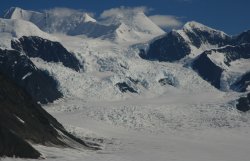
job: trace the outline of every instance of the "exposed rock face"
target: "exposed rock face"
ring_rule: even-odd
[[[205,53],[202,54],[193,62],[192,67],[204,80],[206,80],[212,84],[210,85],[212,85],[217,88],[220,89],[220,81],[221,75],[223,71],[223,69],[222,69],[211,61],[207,55],[206,51]]]
[[[60,135],[58,133],[59,130],[64,130],[61,124],[57,122],[54,118],[41,108],[41,106],[34,102],[31,97],[27,95],[27,93],[22,90],[17,86],[12,83],[8,80],[1,74],[0,77],[0,108],[1,112],[0,113],[0,126],[7,128],[24,139],[27,139],[35,143],[45,144],[49,143],[58,144],[64,144],[60,139]]]
[[[189,22],[185,24],[182,30],[172,31],[164,36],[158,39],[152,41],[149,46],[148,51],[141,51],[140,55],[142,58],[152,60],[167,61],[169,62],[182,59],[187,55],[191,54],[191,48],[192,46],[199,49],[203,46],[208,46],[206,47],[212,46],[212,48],[218,48],[222,47],[227,46],[226,48],[220,49],[216,49],[216,50],[229,53],[232,52],[231,55],[244,55],[243,52],[245,52],[248,47],[247,43],[250,43],[250,30],[243,33],[237,36],[233,37],[227,35],[221,31],[215,30],[203,25],[196,22]],[[238,49],[234,49],[235,46]],[[240,54],[236,54],[237,51]],[[240,58],[236,56],[237,57],[233,59]],[[228,47],[227,45],[232,45]],[[247,45],[246,47],[243,45]],[[207,50],[209,49],[204,49]]]
[[[120,82],[116,84],[117,85],[114,85],[118,87],[120,91],[124,93],[125,92],[138,93],[136,90],[137,89],[135,89],[129,85],[125,82]]]
[[[32,158],[37,158],[41,155],[24,140],[27,140],[33,143],[45,145],[54,145],[70,147],[76,145],[84,147],[91,149],[99,149],[96,147],[91,147],[81,140],[68,133],[60,123],[48,113],[39,105],[35,102],[32,99],[29,95],[18,86],[13,83],[2,74],[0,72],[0,156],[14,156]]]
[[[40,157],[41,155],[38,151],[34,149],[31,145],[14,133],[8,129],[0,126],[0,157],[4,156],[8,157],[12,157],[29,158],[36,159]]]
[[[167,78],[163,78],[157,81],[161,84],[159,85],[165,86],[166,85],[170,85],[175,87],[178,86],[178,82],[175,78],[165,77]]]
[[[236,60],[241,59],[249,59],[250,57],[250,44],[240,44],[242,45],[232,46],[228,46],[218,49],[214,49],[210,50],[218,53],[222,53],[223,54],[225,58],[224,59],[224,63],[229,66],[231,65],[229,63]]]
[[[233,44],[237,44],[235,45],[239,44],[237,45],[245,43],[250,43],[250,30],[249,30],[247,31],[246,31],[235,37],[234,36]]]
[[[34,100],[43,103],[53,102],[54,100],[59,98],[63,96],[62,95],[60,91],[59,91],[57,87],[58,87],[57,81],[52,78],[46,71],[39,70],[28,58],[28,57],[15,50],[4,50],[0,49],[0,72],[1,72],[7,76],[13,81],[24,89],[31,95]]]
[[[191,21],[185,24],[182,30],[174,30],[167,34],[157,39],[151,41],[147,50],[143,49],[140,49],[139,56],[144,59],[151,60],[170,62],[182,60],[186,63],[185,66],[190,66],[205,80],[209,82],[218,89],[221,89],[226,86],[220,87],[222,72],[230,69],[231,63],[232,62],[242,59],[250,59],[250,30],[243,33],[237,36],[230,36],[221,31],[217,30],[211,28],[196,22]],[[241,80],[232,84],[226,85],[234,90],[239,91],[246,91],[248,84],[249,77],[244,75]]]
[[[231,84],[231,89],[235,90],[236,91],[242,92],[246,92],[246,91],[248,87],[249,85],[250,87],[250,72],[249,72],[245,74],[241,77],[241,78],[232,85]]]
[[[189,22],[184,25],[184,26],[182,30],[178,30],[176,31],[174,30],[162,37],[158,39],[152,41],[150,44],[147,52],[145,51],[144,51],[143,55],[141,51],[140,56],[145,59],[162,61],[166,61],[170,62],[174,61],[179,60],[192,53],[191,52],[192,47],[199,49],[203,46],[214,46],[221,47],[232,43],[232,37],[231,37],[220,31],[216,30],[215,30],[204,25],[200,24],[196,22]]]
[[[209,50],[204,52],[194,60],[192,64],[192,68],[205,80],[209,82],[215,87],[219,89],[220,89],[220,84],[221,76],[223,71],[226,70],[225,67],[217,65],[220,64],[226,64],[223,66],[226,66],[230,69],[230,63],[237,60],[242,59],[249,59],[250,57],[250,44],[241,44],[243,45],[231,46],[227,46],[222,48]],[[233,84],[232,84],[230,88],[236,91],[244,92],[248,86],[249,85],[248,81],[250,80],[249,74],[244,74],[242,78]],[[220,57],[223,58],[222,60],[214,58],[213,58],[212,54]]]
[[[12,48],[21,52],[25,53],[27,56],[32,58],[37,57],[43,59],[44,61],[51,62],[61,62],[64,66],[74,69],[72,70],[80,71],[83,67],[82,65],[74,55],[66,50],[59,42],[55,42],[48,40],[36,36],[32,36],[28,37],[24,36],[18,40],[12,41],[11,44]]]
[[[239,98],[237,102],[239,103],[236,105],[236,106],[239,111],[246,112],[250,110],[250,93],[247,93],[249,94],[245,97],[243,97]]]
[[[183,28],[184,33],[186,34],[192,45],[193,45],[198,48],[199,48],[204,44],[216,45],[219,47],[224,46],[228,44],[230,44],[232,38],[224,33],[220,31],[213,29],[199,23],[192,21],[187,23],[186,23]]]
[[[147,52],[141,50],[140,57],[144,58],[145,59],[151,60],[166,61],[170,61],[170,62],[174,61],[179,60],[189,54],[190,54],[191,50],[189,46],[181,36],[180,34],[175,31],[172,31],[162,38],[159,39],[150,44],[149,48]]]

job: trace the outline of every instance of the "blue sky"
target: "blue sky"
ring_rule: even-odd
[[[250,29],[250,0],[0,0],[0,10],[2,13],[7,9],[13,6],[20,7],[24,9],[39,10],[48,9],[56,7],[64,7],[76,9],[82,9],[91,12],[95,13],[95,16],[98,17],[105,10],[112,8],[116,8],[121,6],[132,7],[138,7],[142,6],[146,7],[150,10],[146,15],[166,15],[170,16],[183,23],[187,21],[193,20],[197,21],[214,28],[225,31],[226,33],[234,35],[239,33],[245,30]]]

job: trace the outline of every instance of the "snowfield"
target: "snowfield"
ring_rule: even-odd
[[[190,100],[186,99],[185,103],[171,102],[171,98],[158,98],[158,101],[148,104],[149,100],[134,101],[102,102],[89,102],[82,100],[76,100],[64,99],[44,107],[60,121],[69,131],[85,140],[97,142],[102,145],[102,150],[96,152],[79,149],[73,149],[51,147],[35,146],[44,156],[46,160],[77,160],[96,161],[94,160],[127,161],[151,161],[154,159],[161,161],[171,160],[185,161],[208,160],[233,161],[238,160],[247,161],[249,157],[249,146],[250,142],[249,135],[249,114],[241,114],[234,110],[219,104],[223,98],[224,102],[228,97],[217,98],[210,95],[210,101],[196,102],[198,96],[194,95]],[[180,96],[179,100],[186,97]],[[210,103],[213,100],[218,103]],[[7,161],[12,159],[6,158]]]

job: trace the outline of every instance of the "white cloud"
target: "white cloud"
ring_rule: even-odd
[[[72,9],[68,8],[57,7],[52,9],[46,10],[45,11],[55,16],[60,17],[68,17],[74,15],[81,15],[85,13],[87,13],[91,16],[94,16],[94,14],[89,12],[84,12],[86,11]]]
[[[55,8],[47,10],[45,10],[49,13],[59,17],[65,17],[75,14],[80,14],[81,12],[77,10],[66,8],[62,8],[56,7],[58,8]]]
[[[148,8],[144,6],[136,7],[126,7],[122,6],[118,8],[114,8],[103,11],[99,18],[103,19],[110,18],[119,17],[121,18],[134,13],[135,14],[141,12],[148,14],[147,13],[153,9]],[[164,29],[168,29],[179,28],[181,25],[182,27],[182,22],[180,21],[178,17],[173,16],[169,15],[153,15],[148,17],[157,25]]]
[[[149,16],[149,17],[154,23],[162,28],[178,28],[178,27],[182,26],[182,22],[178,19],[179,18],[174,16],[168,15],[152,15],[154,16]]]
[[[99,16],[104,19],[107,18],[112,17],[123,16],[128,14],[141,12],[146,13],[151,9],[147,9],[149,8],[143,6],[139,7],[126,7],[122,6],[118,8],[114,8],[107,10],[103,11],[103,13]]]

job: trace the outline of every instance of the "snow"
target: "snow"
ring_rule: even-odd
[[[117,14],[119,15],[114,15],[106,16],[103,21],[103,23],[108,24],[124,24],[128,26],[133,30],[140,32],[151,34],[158,35],[164,34],[165,32],[151,21],[143,12],[124,12],[126,13],[121,12]]]
[[[217,65],[218,67],[219,65],[222,69],[226,69],[229,67],[223,62],[225,61],[225,57],[223,53],[220,53],[215,51],[211,51],[211,52],[212,53],[207,55],[213,63]]]
[[[220,37],[224,38],[228,36],[228,35],[221,31],[213,29],[202,24],[194,21],[189,21],[191,22],[188,22],[184,25],[183,30],[190,31],[191,31],[192,33],[193,29],[197,29],[201,31],[205,31],[213,34],[220,35]]]
[[[150,62],[132,56],[131,50],[127,50],[126,47],[123,47],[116,44],[103,43],[102,41],[91,44],[93,42],[89,41],[84,43],[84,49],[80,48],[74,49],[74,53],[78,53],[77,55],[83,62],[89,62],[85,64],[85,72],[81,73],[75,72],[68,68],[66,68],[59,64],[45,62],[41,59],[33,58],[31,59],[36,66],[41,69],[46,70],[58,80],[60,85],[60,89],[64,94],[66,96],[73,96],[79,98],[89,99],[91,100],[95,99],[108,100],[112,99],[117,100],[134,97],[134,94],[122,94],[114,85],[119,82],[130,82],[129,78],[140,81],[138,85],[134,84],[139,91],[139,97],[149,97],[166,93],[173,90],[180,91],[198,91],[196,90],[212,91],[216,92],[217,90],[213,88],[210,84],[200,78],[192,69],[188,69],[179,64]],[[168,77],[179,83],[177,89],[169,85],[164,87],[160,86],[159,80]],[[68,39],[64,37],[63,40],[63,44],[67,47],[71,42],[76,48],[76,44],[73,38]]]
[[[246,73],[250,71],[250,63],[248,59],[239,59],[230,63],[230,71],[235,72]]]
[[[230,91],[230,85],[231,85],[238,80],[241,76],[250,71],[250,63],[248,59],[242,59],[242,58],[235,61],[230,62],[230,65],[225,64],[225,53],[215,52],[217,51],[212,51],[208,56],[212,62],[223,69],[223,72],[221,78],[221,89],[224,91]]]
[[[83,73],[78,73],[59,64],[45,62],[39,59],[31,59],[40,68],[46,70],[59,80],[61,89],[66,97],[43,107],[50,113],[58,119],[69,131],[83,139],[97,142],[102,145],[103,150],[96,152],[77,150],[37,147],[42,152],[47,160],[85,160],[89,161],[96,160],[134,160],[138,161],[143,160],[176,160],[180,161],[187,160],[210,160],[248,160],[249,154],[247,148],[250,142],[248,138],[249,128],[249,116],[240,113],[232,107],[234,105],[227,103],[239,97],[237,93],[228,93],[220,92],[215,89],[190,69],[184,68],[181,64],[154,62],[149,62],[141,59],[136,56],[136,50],[132,49],[126,44],[122,45],[113,43],[103,40],[84,39],[80,37],[69,37],[58,34],[58,38],[69,50],[74,51],[79,59],[86,62],[86,71]],[[129,76],[146,84],[137,86],[140,90],[139,95],[123,94],[113,87],[116,82],[127,80],[125,79]],[[178,87],[167,86],[163,87],[159,85],[158,80],[167,76],[176,78],[179,83]],[[126,62],[128,69],[119,66],[122,62]]]
[[[85,13],[84,18],[85,16],[84,22],[98,22],[93,18],[89,15],[90,14]]]
[[[114,24],[118,24],[118,27],[113,34],[109,35],[109,39],[112,39],[119,43],[130,42],[136,43],[150,40],[157,36],[162,35],[165,33],[163,30],[156,25],[142,12],[128,12],[122,13],[122,12],[117,15],[112,15],[105,17],[106,18],[100,22],[109,25]]]
[[[104,25],[101,24],[91,17],[87,13],[83,13],[78,11],[60,8],[39,12],[24,10],[20,8],[12,8],[5,14],[5,18],[9,18],[15,20],[22,20],[29,21],[33,23],[38,26],[41,30],[46,31],[52,33],[67,33],[75,35],[79,35],[83,34],[94,38],[98,37],[103,39],[107,39],[118,43],[122,43],[126,42],[131,44],[149,40],[157,36],[164,34],[164,31],[156,25],[142,12],[125,15],[123,15],[121,19],[118,20],[112,24]],[[35,35],[21,32],[16,32],[22,35]],[[47,37],[40,34],[35,34],[36,36]],[[36,29],[27,30],[27,31],[32,31]],[[44,17],[47,17],[45,22]]]
[[[102,150],[94,151],[78,148],[72,149],[68,148],[50,147],[39,145],[32,145],[42,153],[46,161],[80,160],[93,161],[101,160],[120,161],[150,161],[154,160],[161,161],[209,161],[213,160],[228,161],[248,161],[250,156],[249,149],[250,142],[249,133],[249,113],[241,113],[236,110],[234,101],[242,94],[229,91],[225,92],[217,90],[191,69],[183,67],[183,63],[172,63],[142,60],[138,55],[138,47],[147,47],[151,39],[165,33],[141,12],[134,12],[128,15],[122,15],[116,19],[107,16],[106,23],[107,31],[113,31],[108,34],[93,37],[82,34],[75,36],[63,34],[81,23],[79,30],[80,32],[87,23],[98,25],[100,33],[104,31],[104,25],[92,18],[86,13],[64,9],[57,9],[41,12],[27,11],[17,8],[12,8],[6,15],[10,19],[0,19],[0,48],[10,48],[10,40],[18,38],[24,35],[28,36],[34,35],[49,39],[54,39],[61,43],[83,63],[85,71],[77,72],[64,66],[60,63],[47,62],[39,58],[31,58],[31,60],[38,68],[46,71],[58,81],[59,90],[63,93],[64,97],[47,105],[42,106],[62,123],[68,131],[84,140],[101,144]],[[229,69],[224,63],[224,54],[214,52],[208,57],[214,62],[225,70],[222,77],[225,89],[241,74],[250,70],[249,61],[240,59],[231,63]],[[190,22],[181,30],[176,30],[189,44],[190,42],[184,30],[194,28],[214,32],[215,30],[195,22]],[[39,16],[43,16],[49,13],[52,27],[47,34],[34,25],[40,22]],[[192,53],[190,58],[194,58],[205,50],[218,47],[204,42],[199,49],[191,45]],[[125,82],[137,90],[139,94],[127,93],[122,93],[115,85],[120,82]],[[165,78],[172,81],[173,86],[168,84],[162,86],[158,81]],[[4,161],[17,160],[24,160],[20,159],[3,158]],[[23,78],[27,78],[31,73],[27,73]],[[17,117],[20,122],[24,120]],[[223,32],[218,33],[224,36]]]
[[[56,41],[56,38],[40,30],[37,26],[30,22],[17,19],[4,19],[0,18],[0,45],[1,47],[10,49],[11,47],[10,43],[13,38],[19,38],[23,36],[37,36],[54,41]]]
[[[33,23],[38,26],[41,30],[52,33],[66,33],[74,29],[79,25],[83,23],[91,22],[95,23],[96,21],[95,19],[91,17],[88,13],[82,12],[75,10],[64,8],[56,8],[39,12],[32,11],[28,10],[26,10],[16,7],[12,7],[4,16],[5,18],[10,19],[16,19],[28,21]]]
[[[136,99],[122,102],[121,101],[113,102],[90,102],[77,99],[64,99],[44,107],[49,112],[65,125],[68,130],[83,139],[98,142],[102,145],[102,150],[96,152],[87,150],[50,147],[35,145],[35,147],[41,151],[46,160],[84,160],[88,161],[101,160],[121,161],[130,160],[142,161],[156,159],[160,161],[176,160],[181,161],[185,160],[196,161],[202,160],[207,161],[214,160],[231,161],[238,160],[247,161],[249,158],[249,152],[248,147],[250,142],[249,135],[249,114],[242,114],[232,109],[221,106],[231,97],[235,97],[234,95],[214,96],[212,94],[201,93],[196,95],[176,95],[172,97],[167,96],[163,98],[158,98],[150,100],[145,99],[140,101]],[[6,158],[7,161],[12,159]],[[185,99],[182,101],[178,100]]]
[[[20,118],[21,117],[16,116],[16,117],[18,120],[19,121],[23,124],[25,124],[25,121]]]
[[[22,80],[26,79],[28,77],[33,73],[31,72],[28,73],[22,77]]]
[[[76,10],[69,9],[65,8],[58,8],[42,11],[44,12],[38,12],[21,9],[21,8],[14,7],[8,10],[4,16],[4,17],[10,19],[16,19],[28,21],[32,22],[36,25],[42,30],[46,32],[53,33],[62,33],[70,35],[87,35],[88,37],[101,38],[112,40],[119,42],[127,41],[132,42],[130,41],[138,42],[142,40],[150,40],[156,36],[161,35],[165,33],[162,29],[153,23],[145,14],[141,12],[137,13],[127,13],[126,15],[122,15],[119,20],[114,20],[113,17],[107,18],[106,17],[105,24],[103,24],[103,21],[98,21],[93,18],[87,13]]]
[[[192,59],[196,57],[205,51],[213,49],[217,49],[220,47],[217,45],[211,44],[205,41],[206,42],[202,42],[200,47],[198,48],[192,44],[191,40],[189,38],[187,33],[191,32],[192,33],[196,34],[194,30],[202,31],[205,32],[209,33],[212,37],[214,36],[218,36],[222,38],[223,39],[225,39],[230,36],[225,33],[222,31],[216,30],[206,26],[200,23],[194,21],[190,21],[185,24],[182,29],[178,30],[172,30],[176,32],[188,43],[191,50],[191,53],[185,58],[183,59],[187,59],[191,58]]]

